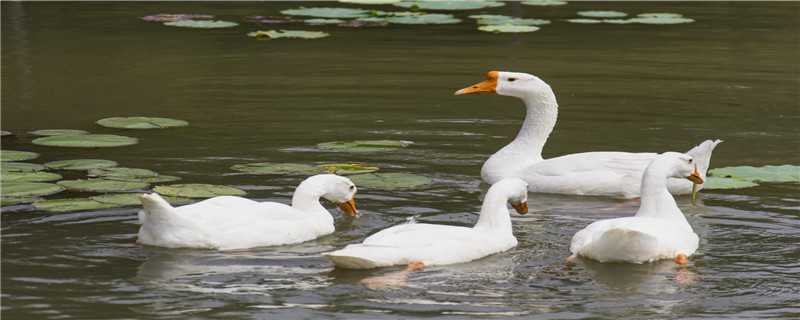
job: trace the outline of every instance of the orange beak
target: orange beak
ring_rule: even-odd
[[[696,166],[695,166],[693,171],[691,175],[686,178],[691,181],[695,184],[702,184],[705,182],[704,181],[699,172]]]
[[[356,208],[356,204],[354,198],[354,197],[349,200],[341,203],[338,206],[339,210],[340,209],[347,214],[352,217],[356,217],[358,215],[358,211]]]
[[[524,214],[523,215],[528,213],[528,206],[527,201],[522,201],[524,202],[515,203],[511,203],[512,207],[520,214]]]
[[[455,92],[455,95],[469,94],[478,93],[495,93],[496,89],[499,72],[497,71],[491,71],[486,74],[487,80],[480,82],[468,87],[462,89]]]

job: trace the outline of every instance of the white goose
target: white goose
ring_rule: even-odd
[[[702,184],[703,180],[691,156],[674,152],[667,152],[656,157],[648,166],[642,180],[641,205],[635,216],[596,221],[580,231],[573,236],[570,249],[573,254],[568,260],[573,260],[576,255],[603,262],[620,262],[641,263],[664,259],[674,259],[677,264],[685,264],[698,247],[699,239],[676,204],[674,199],[667,189],[668,178],[688,179],[691,183]]]
[[[473,228],[433,224],[402,224],[385,229],[366,238],[362,243],[349,245],[343,249],[324,254],[338,267],[356,269],[362,269],[398,265],[408,265],[410,270],[416,270],[425,266],[450,264],[467,262],[510,249],[517,245],[517,241],[512,232],[511,217],[506,205],[509,201],[519,214],[527,213],[527,184],[519,178],[503,179],[492,185],[485,196],[478,221]]]
[[[549,85],[537,77],[526,73],[489,71],[487,75],[487,80],[457,91],[456,95],[475,93],[493,93],[516,97],[523,100],[528,110],[521,129],[513,141],[492,155],[484,164],[481,171],[482,179],[490,184],[507,177],[518,177],[528,182],[530,192],[584,195],[592,195],[634,198],[639,196],[641,177],[646,166],[656,157],[657,153],[597,152],[571,154],[549,159],[542,159],[542,150],[557,121],[558,107],[555,95]],[[694,157],[702,177],[705,177],[713,150],[721,140],[706,140],[686,153]],[[687,194],[692,192],[692,184],[684,179],[670,179],[669,189],[672,194]]]
[[[354,197],[357,190],[354,184],[347,178],[330,174],[322,174],[307,178],[296,189],[293,195],[291,206],[273,202],[258,202],[244,198],[231,196],[222,196],[175,208],[156,193],[141,195],[143,210],[139,211],[139,220],[142,225],[139,232],[137,242],[147,245],[175,248],[201,248],[225,250],[298,243],[314,239],[334,232],[333,216],[319,203],[320,197],[339,204],[339,208],[351,216],[357,215]]]

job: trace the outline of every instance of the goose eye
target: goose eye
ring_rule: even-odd
[[[690,164],[692,164],[693,160],[694,159],[689,159],[688,162]]]
[[[508,78],[509,83],[510,82],[513,82],[517,80],[517,78]]]
[[[351,191],[355,189],[355,186],[354,185],[350,185],[349,188]]]

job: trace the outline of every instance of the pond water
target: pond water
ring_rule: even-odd
[[[74,158],[100,158],[183,178],[183,182],[234,185],[248,190],[250,198],[287,203],[300,177],[240,175],[228,168],[234,164],[263,161],[305,163],[353,161],[377,165],[387,172],[411,172],[434,177],[434,186],[406,191],[361,190],[358,196],[362,217],[350,221],[337,213],[335,234],[297,245],[228,252],[147,248],[135,243],[138,227],[135,208],[48,214],[25,206],[5,207],[2,213],[2,314],[5,319],[251,318],[256,319],[312,318],[379,319],[440,316],[450,318],[517,317],[559,319],[604,318],[794,318],[800,316],[800,184],[768,184],[746,189],[702,192],[697,207],[686,196],[676,199],[701,239],[700,248],[686,268],[670,262],[639,265],[580,263],[570,268],[563,264],[572,234],[594,220],[633,214],[638,203],[614,199],[530,194],[531,215],[512,217],[518,247],[475,262],[412,273],[405,288],[374,290],[359,284],[362,279],[399,270],[337,271],[321,254],[408,219],[457,225],[474,224],[486,186],[479,179],[480,164],[516,134],[524,112],[520,100],[496,96],[453,96],[454,91],[481,80],[487,70],[509,70],[534,73],[552,85],[559,99],[561,118],[545,149],[545,157],[592,150],[685,151],[706,138],[725,139],[713,154],[712,167],[800,163],[800,40],[800,6],[796,3],[570,3],[564,6],[540,7],[511,4],[498,8],[454,13],[466,21],[453,25],[364,28],[275,26],[279,28],[327,31],[333,35],[325,39],[257,41],[245,33],[268,28],[242,22],[246,15],[276,15],[281,10],[314,3],[157,3],[70,4],[2,2],[2,128],[17,135],[2,138],[2,149],[41,152],[35,163]],[[138,145],[104,149],[75,149],[34,146],[27,131],[61,128],[139,137]],[[678,12],[697,21],[678,25],[588,25],[563,22],[583,10],[617,10],[631,13]],[[466,14],[493,13],[554,20],[537,32],[516,35],[479,32]],[[243,24],[234,28],[210,30],[174,28],[137,18],[161,12],[210,14]],[[313,151],[318,142],[361,139],[413,140],[414,146],[394,152],[356,154]],[[171,117],[190,121],[190,127],[131,131],[99,127],[93,122],[104,117],[134,115]],[[84,196],[92,194],[62,193],[51,198]]]

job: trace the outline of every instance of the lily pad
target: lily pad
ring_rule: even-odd
[[[13,135],[13,133],[8,131],[2,130],[0,130],[0,136],[9,136]]]
[[[228,28],[238,26],[238,23],[234,22],[218,20],[177,20],[179,21],[165,22],[164,25],[167,26],[179,27],[188,28],[209,29],[224,28]]]
[[[540,28],[535,26],[521,25],[487,25],[477,28],[479,30],[487,32],[500,33],[520,33],[533,32],[539,30]]]
[[[117,147],[138,144],[138,139],[130,137],[106,134],[85,134],[83,135],[62,135],[43,137],[35,139],[31,142],[38,145],[62,147],[89,148]]]
[[[33,159],[38,158],[39,154],[32,152],[23,151],[7,150],[0,150],[0,161],[24,161]]]
[[[88,175],[93,177],[114,178],[148,178],[160,176],[156,172],[146,169],[137,168],[119,167],[109,167],[107,168],[98,168],[89,170]]]
[[[501,15],[471,15],[470,18],[477,19],[476,23],[483,25],[521,25],[519,26],[528,25],[543,25],[552,23],[548,20],[541,19],[519,18]]]
[[[567,19],[566,21],[571,23],[588,24],[596,24],[603,23],[603,20],[595,19],[587,19],[580,18],[576,19]]]
[[[361,18],[347,21],[336,25],[342,27],[350,27],[354,28],[369,27],[384,27],[389,25],[389,22],[382,18],[372,19],[374,18]]]
[[[636,23],[645,24],[665,25],[676,24],[680,24],[691,23],[695,21],[694,19],[682,17],[664,16],[657,16],[641,17],[642,16],[630,19],[632,21]]]
[[[73,129],[43,129],[41,130],[37,130],[29,132],[30,134],[40,136],[45,136],[66,135],[77,135],[88,134],[88,131]]]
[[[356,163],[335,163],[331,164],[324,164],[317,166],[322,170],[329,173],[340,175],[364,174],[378,171],[379,168]]]
[[[319,149],[324,150],[348,152],[370,152],[391,151],[406,147],[414,143],[412,141],[396,140],[355,140],[357,141],[345,142],[337,141],[320,143],[317,145]]]
[[[753,182],[796,182],[800,183],[800,166],[790,165],[783,165],[775,166],[770,165],[760,167],[742,166],[718,168],[710,170],[709,174],[714,177],[728,178]]]
[[[392,4],[397,3],[403,1],[401,0],[338,0],[338,2],[345,3],[355,4],[374,5],[379,5]]]
[[[304,21],[306,24],[313,25],[323,25],[338,24],[346,22],[344,21],[346,20],[336,19],[332,19],[317,18],[313,19],[308,19]]]
[[[635,19],[603,19],[602,21],[603,23],[616,24],[629,24],[636,23]]]
[[[93,210],[119,207],[119,205],[107,203],[103,203],[87,198],[68,198],[64,199],[42,200],[34,202],[33,205],[36,209],[51,212],[71,212]]]
[[[289,9],[281,11],[281,14],[299,16],[308,16],[320,18],[356,18],[369,16],[369,11],[361,9],[345,8],[314,7],[310,8],[301,8],[303,7],[295,9]]]
[[[296,23],[303,22],[304,20],[296,18],[283,16],[249,16],[244,19],[249,22],[265,24],[277,24]]]
[[[472,0],[430,0],[428,1],[405,1],[393,4],[396,6],[407,8],[427,10],[471,10],[504,6],[503,2],[494,1]]]
[[[241,196],[247,193],[243,190],[229,186],[205,184],[177,184],[175,185],[168,185],[158,186],[154,188],[154,191],[162,195],[177,197],[192,198],[209,198],[217,196]]]
[[[56,181],[62,179],[61,175],[53,173],[41,171],[34,172],[3,172],[0,176],[0,180],[5,183],[6,182],[39,182]]]
[[[39,198],[31,197],[3,197],[1,198],[0,199],[0,206],[9,206],[14,205],[31,203],[40,200]]]
[[[520,3],[524,5],[541,6],[553,6],[566,5],[568,1],[554,0],[525,0],[527,1],[523,1]]]
[[[318,167],[303,164],[287,163],[278,163],[263,162],[259,163],[253,163],[239,164],[231,166],[230,169],[251,174],[263,175],[272,174],[316,174],[325,172]]]
[[[397,24],[456,24],[462,21],[449,14],[421,14],[419,15],[395,16],[386,17],[386,22]]]
[[[405,189],[410,188],[415,188],[431,184],[432,183],[432,179],[428,177],[419,175],[403,173],[370,173],[351,176],[349,177],[353,183],[360,187],[387,190]]]
[[[2,162],[0,165],[1,170],[3,173],[10,172],[30,172],[41,171],[46,169],[44,165],[31,163],[11,162]]]
[[[34,182],[11,182],[2,184],[3,197],[30,197],[45,196],[57,193],[62,191],[65,189],[58,185],[50,183]]]
[[[158,14],[141,17],[142,20],[152,22],[171,22],[185,20],[206,20],[215,18],[211,15],[199,14],[165,14],[161,13],[163,14]]]
[[[171,182],[181,180],[181,178],[176,176],[164,175],[160,175],[153,177],[147,177],[125,176],[108,176],[102,177],[105,179],[118,181],[139,182],[150,183],[150,184],[154,183],[158,183]]]
[[[269,30],[267,31],[257,31],[248,33],[247,35],[259,39],[268,39],[289,38],[314,39],[328,37],[329,35],[328,33],[317,31],[286,30]]]
[[[117,162],[109,160],[99,159],[74,159],[70,160],[62,160],[58,161],[48,162],[43,165],[51,169],[64,170],[86,170],[102,168],[108,168],[118,166]]]
[[[189,124],[187,121],[175,119],[156,117],[145,117],[138,116],[134,117],[116,117],[106,118],[96,121],[97,124],[105,127],[127,129],[157,129],[188,126]]]
[[[90,192],[114,192],[135,190],[142,189],[149,187],[149,183],[139,182],[122,181],[103,179],[80,179],[76,180],[67,180],[59,181],[57,184],[71,191]]]
[[[113,204],[119,206],[140,206],[141,204],[139,197],[142,193],[120,193],[118,194],[107,194],[95,196],[90,197],[91,200],[97,201],[103,203]],[[163,197],[166,201],[173,205],[182,205],[190,203],[196,201],[189,198]]]
[[[717,189],[737,189],[753,187],[758,185],[757,183],[749,181],[737,179],[720,177],[716,177],[710,176],[705,181],[703,185],[704,189],[712,190]]]
[[[672,13],[642,13],[637,15],[637,17],[648,18],[682,18],[683,16],[682,14]]]
[[[593,10],[588,11],[580,11],[576,13],[580,16],[595,18],[619,18],[627,16],[627,13],[622,12],[618,11],[605,11],[599,10],[597,11]]]

